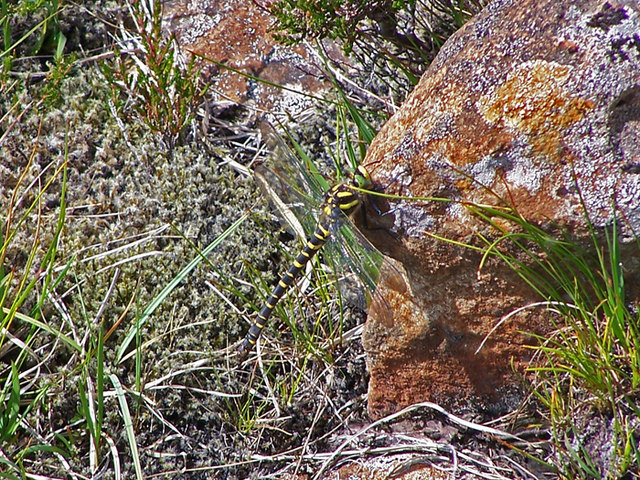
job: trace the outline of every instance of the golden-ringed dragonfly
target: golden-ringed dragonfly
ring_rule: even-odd
[[[312,234],[288,270],[281,278],[274,288],[243,341],[239,349],[241,355],[248,353],[255,345],[269,318],[272,314],[278,302],[292,285],[299,274],[307,264],[326,243],[335,229],[337,223],[341,223],[344,218],[349,216],[356,212],[362,204],[362,194],[358,189],[369,189],[373,186],[371,178],[365,167],[359,166],[349,176],[347,180],[333,185],[325,194],[320,217]]]

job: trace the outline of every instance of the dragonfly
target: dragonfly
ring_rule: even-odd
[[[351,253],[350,257],[357,256],[359,261],[350,261],[351,269],[359,273],[371,291],[375,288],[375,276],[382,254],[367,249],[363,259],[363,251],[354,245],[355,241],[363,242],[367,240],[357,240],[354,231],[347,220],[362,208],[365,194],[364,190],[373,189],[373,182],[367,169],[359,164],[345,179],[334,184],[326,190],[320,210],[320,215],[311,234],[306,243],[286,272],[281,277],[255,319],[239,348],[240,355],[245,356],[253,349],[278,303],[292,286],[301,272],[324,246],[332,235],[337,235],[340,231],[345,248],[357,251]],[[318,190],[319,185],[313,185],[319,174],[312,165],[301,166],[299,160],[292,153],[272,127],[266,127],[271,141],[276,143],[277,154],[286,155],[291,176],[303,177],[295,180],[299,188]],[[301,183],[306,183],[306,187],[300,187]]]

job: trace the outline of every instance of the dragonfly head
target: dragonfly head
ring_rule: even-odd
[[[365,167],[360,164],[356,169],[351,175],[351,182],[353,186],[358,188],[369,189],[373,183],[369,174],[369,173]]]

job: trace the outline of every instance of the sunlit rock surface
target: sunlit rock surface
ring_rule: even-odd
[[[251,112],[258,115],[265,112],[275,114],[285,112],[296,117],[312,106],[316,100],[306,95],[325,89],[327,84],[319,80],[319,71],[315,66],[314,51],[303,47],[288,47],[278,44],[272,36],[274,19],[258,6],[258,2],[237,0],[208,0],[202,1],[172,0],[163,5],[164,23],[167,29],[175,34],[184,52],[196,55],[200,65],[219,101],[245,104],[252,107]],[[330,49],[331,55],[341,55],[337,51]]]
[[[402,262],[406,272],[405,281],[398,275],[382,275],[383,287],[394,315],[393,322],[373,308],[363,338],[370,372],[369,411],[374,418],[419,401],[432,400],[451,406],[475,406],[498,413],[517,404],[519,380],[512,370],[522,372],[532,352],[524,347],[536,342],[521,331],[543,334],[550,330],[549,315],[543,308],[528,308],[512,316],[491,331],[505,315],[541,299],[497,259],[490,259],[479,272],[480,254],[466,248],[434,239],[430,234],[480,246],[477,231],[494,239],[498,236],[459,202],[499,205],[503,201],[540,226],[559,225],[589,246],[584,209],[597,229],[611,225],[614,202],[624,245],[631,247],[640,228],[640,4],[636,1],[610,1],[500,0],[493,3],[449,40],[403,106],[378,134],[365,159],[375,181],[390,193],[408,196],[444,197],[455,202],[392,201],[378,223],[390,232],[387,236],[372,228],[370,237],[383,249]],[[637,296],[638,258],[626,257],[627,287]]]

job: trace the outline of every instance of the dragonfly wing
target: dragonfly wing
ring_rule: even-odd
[[[272,201],[281,216],[296,234],[297,238],[306,239],[307,234],[303,225],[300,220],[300,211],[303,207],[299,202],[292,203],[291,195],[284,192],[288,191],[282,183],[283,180],[271,170],[261,165],[254,169],[254,175],[258,184],[267,197]]]
[[[339,277],[347,287],[341,289],[350,303],[362,309],[375,306],[376,315],[387,324],[391,324],[393,320],[393,312],[382,291],[377,288],[378,281],[381,275],[385,275],[386,279],[394,284],[400,283],[404,284],[403,276],[393,264],[389,262],[387,258],[368,241],[346,216],[334,233],[336,238],[325,247],[329,251],[325,253],[325,260],[339,259],[340,266],[335,267]],[[349,271],[354,273],[352,275],[344,274]],[[355,287],[357,294],[353,291]]]
[[[375,288],[383,258],[382,254],[369,243],[347,218],[346,214],[357,209],[360,195],[355,188],[362,185],[352,180],[339,182],[329,188],[313,164],[305,156],[302,160],[292,154],[273,128],[268,127],[262,130],[272,152],[270,168],[260,167],[256,169],[256,178],[267,195],[271,198],[283,217],[301,237],[308,238],[304,248],[275,287],[243,343],[245,351],[255,344],[263,328],[279,300],[287,293],[303,267],[310,267],[310,260],[324,245],[330,237],[338,237],[331,245],[338,245],[337,251],[345,251],[347,255],[326,255],[324,259],[331,259],[334,265],[342,265],[355,272],[366,287],[360,291],[377,292]],[[376,299],[376,292],[368,297],[376,300],[376,309],[384,314],[387,303],[384,299]],[[321,206],[322,215],[316,224],[312,212]]]
[[[260,124],[261,134],[266,145],[271,154],[268,164],[270,168],[283,179],[289,190],[299,198],[304,198],[309,205],[319,206],[320,202],[329,186],[326,180],[313,163],[306,155],[291,136],[286,133],[299,149],[300,156],[294,154],[290,147],[284,142],[283,138],[272,125],[265,121]]]
[[[340,216],[332,222],[332,238],[325,247],[324,258],[326,262],[337,258],[335,271],[339,273],[338,277],[345,279],[351,277],[344,272],[351,271],[355,274],[364,287],[359,295],[353,293],[358,287],[351,288],[348,295],[355,305],[361,307],[375,300],[379,306],[378,311],[392,310],[384,306],[389,304],[376,293],[376,286],[384,256],[362,235],[348,217]],[[298,214],[302,214],[301,220],[309,234],[315,227],[312,217],[309,213],[320,204],[327,188],[327,183],[309,159],[295,155],[272,126],[266,122],[261,127],[262,134],[270,148],[275,152],[271,166],[280,177],[280,183],[284,189],[289,189],[287,196],[290,203],[295,202],[291,199],[295,197],[300,204],[306,205],[306,211],[295,210]],[[391,267],[386,274],[402,278],[401,274]],[[354,283],[353,279],[345,282]]]

